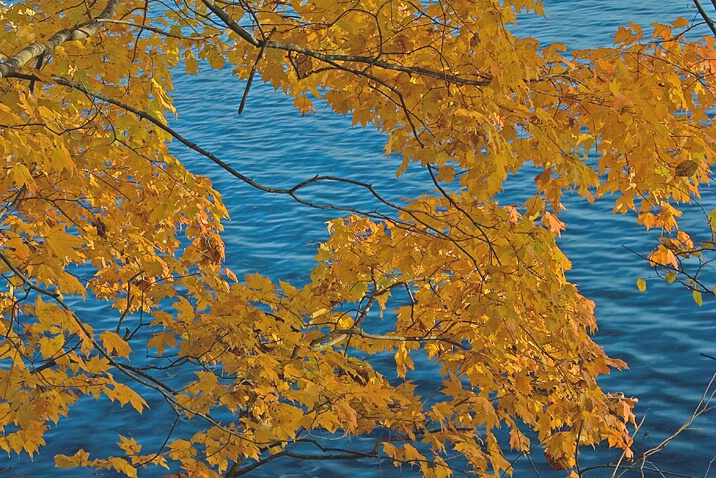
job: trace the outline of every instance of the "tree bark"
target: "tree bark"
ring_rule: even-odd
[[[45,43],[36,43],[29,45],[16,54],[0,64],[0,78],[4,78],[12,76],[22,67],[28,62],[36,58],[50,54],[56,47],[68,41],[83,40],[95,34],[101,27],[104,22],[98,21],[110,18],[114,13],[120,0],[109,0],[105,9],[101,12],[97,18],[71,29],[62,30],[56,33]]]

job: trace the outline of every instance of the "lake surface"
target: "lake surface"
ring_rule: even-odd
[[[646,418],[637,440],[646,449],[676,431],[691,415],[716,367],[716,362],[699,354],[716,355],[716,320],[713,300],[706,300],[702,308],[695,305],[689,292],[658,280],[645,261],[632,252],[647,253],[653,245],[631,215],[614,216],[609,200],[592,205],[571,197],[563,218],[569,226],[559,243],[574,265],[569,277],[589,299],[596,301],[600,328],[595,339],[612,356],[627,360],[630,370],[605,377],[600,382],[608,391],[622,391],[640,399],[636,415]],[[227,73],[206,71],[200,78],[177,76],[174,95],[180,118],[172,124],[179,132],[217,155],[248,176],[266,185],[285,186],[321,173],[371,182],[384,196],[395,200],[431,189],[425,172],[414,167],[397,181],[394,175],[401,158],[386,158],[383,152],[384,138],[374,131],[351,127],[351,120],[320,109],[316,115],[301,117],[289,100],[265,85],[254,83],[243,116],[236,114],[244,87]],[[327,239],[325,223],[333,214],[309,209],[286,199],[256,192],[196,155],[177,151],[191,171],[209,176],[223,196],[232,218],[226,224],[227,266],[239,275],[258,271],[273,278],[303,283],[309,275],[318,242]],[[146,450],[157,449],[171,426],[171,416],[148,412],[141,416],[103,401],[86,400],[47,435],[48,445],[32,462],[28,459],[0,461],[0,467],[13,466],[0,476],[98,476],[89,471],[53,470],[54,453],[72,454],[80,447],[100,455],[117,441],[116,433],[154,438],[155,442],[143,441]],[[612,44],[611,33],[630,20],[647,26],[652,22],[668,22],[681,15],[690,19],[696,14],[689,0],[546,0],[547,19],[523,18],[518,29],[545,42],[558,41],[573,49]],[[696,477],[716,476],[716,463],[708,469],[716,454],[716,412],[699,419],[653,460],[661,469]],[[415,476],[408,468],[399,471],[387,463],[297,463],[279,460],[250,476],[328,476],[362,478],[377,476]],[[368,206],[372,204],[365,193],[336,185],[312,188],[311,198],[348,206]],[[511,180],[504,196],[507,204],[532,196],[534,184],[528,175]],[[515,476],[564,476],[523,458],[517,461]],[[583,459],[589,464],[604,463],[614,458],[614,453],[584,451]],[[703,192],[706,211],[716,206],[713,188]],[[639,277],[647,278],[648,291],[639,294],[634,281]],[[83,312],[101,314],[104,304],[86,304]],[[429,381],[431,377],[421,376],[418,362],[413,379]],[[612,472],[595,470],[590,476],[609,476]],[[695,214],[682,222],[686,225],[698,219]],[[152,407],[165,410],[162,403],[154,401]]]

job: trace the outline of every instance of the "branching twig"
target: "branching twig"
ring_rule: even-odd
[[[678,437],[683,432],[689,428],[697,418],[712,410],[711,402],[716,396],[716,387],[713,386],[716,381],[716,373],[714,373],[704,391],[700,400],[690,418],[685,422],[674,432],[655,446],[645,451],[638,456],[631,459],[629,463],[625,465],[624,460],[627,455],[623,452],[616,464],[606,464],[587,467],[581,469],[581,477],[588,471],[599,469],[608,468],[613,469],[612,478],[619,476],[625,472],[618,474],[619,469],[628,470],[640,470],[643,476],[644,471],[655,471],[662,476],[667,476],[686,477],[687,475],[657,469],[647,460],[652,456],[664,450],[668,444]],[[643,417],[635,430],[634,435],[641,429],[645,420]]]
[[[264,42],[261,47],[258,53],[255,61],[251,69],[238,111],[238,115],[241,115],[244,109],[250,88],[257,70],[258,65],[263,55],[266,46],[266,42]],[[275,26],[268,36],[268,40],[276,30]]]

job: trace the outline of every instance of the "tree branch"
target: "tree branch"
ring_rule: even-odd
[[[209,39],[214,37],[212,35],[206,36],[189,36],[171,33],[171,32],[152,26],[144,24],[140,24],[129,21],[106,18],[98,18],[93,21],[97,22],[117,24],[121,25],[125,25],[142,30],[146,30],[161,35],[177,39],[186,40],[200,41]]]
[[[418,342],[439,341],[448,343],[458,348],[465,350],[470,350],[469,348],[454,340],[436,335],[429,335],[418,337],[412,337],[393,335],[374,334],[366,332],[360,328],[356,327],[343,330],[338,329],[327,334],[312,341],[310,345],[311,350],[315,352],[323,351],[335,345],[352,336],[357,336],[374,340],[378,340],[404,342]]]
[[[369,452],[364,452],[333,448],[324,447],[315,440],[309,439],[299,439],[296,443],[311,443],[320,449],[325,454],[310,454],[293,452],[285,449],[264,458],[242,469],[235,462],[226,473],[224,478],[235,478],[246,474],[261,466],[281,457],[287,457],[305,460],[353,460],[367,458],[380,458],[378,452],[378,446]]]
[[[274,194],[287,195],[300,204],[316,209],[341,211],[374,219],[387,221],[393,224],[409,228],[413,227],[397,219],[375,211],[363,211],[353,207],[343,207],[330,204],[320,204],[304,199],[297,194],[300,190],[314,184],[329,182],[334,182],[354,185],[365,189],[379,202],[393,210],[401,212],[413,218],[416,222],[443,239],[454,242],[444,231],[430,225],[418,217],[416,213],[384,198],[371,184],[348,178],[325,175],[317,175],[301,182],[289,188],[278,188],[266,186],[239,172],[230,165],[215,155],[187,139],[160,119],[145,111],[136,108],[101,93],[93,92],[82,84],[58,77],[53,79],[56,84],[76,89],[91,97],[116,106],[136,115],[141,119],[145,119],[159,128],[190,149],[202,155],[236,178],[242,181],[250,186],[267,193]],[[457,246],[475,262],[475,259],[459,245]],[[450,225],[435,215],[433,218]],[[26,75],[21,75],[25,78],[39,78]],[[19,76],[22,74],[14,74],[11,76]]]
[[[258,65],[264,53],[266,44],[264,43],[261,47],[258,53],[255,61],[251,69],[243,95],[241,101],[240,105],[238,109],[238,115],[241,115],[244,109],[250,88],[257,70]],[[268,38],[276,31],[276,27],[269,33]]]
[[[340,211],[373,219],[385,221],[406,229],[413,230],[415,226],[377,211],[365,211],[352,207],[343,207],[330,204],[320,204],[304,199],[297,194],[300,190],[314,184],[329,182],[334,182],[348,184],[363,188],[382,204],[395,211],[401,212],[412,218],[416,224],[424,226],[428,234],[430,230],[438,237],[453,243],[478,267],[478,261],[474,256],[439,227],[430,224],[419,217],[420,212],[410,210],[386,199],[380,194],[375,189],[371,184],[348,178],[325,175],[318,175],[300,182],[289,188],[278,188],[266,186],[239,172],[230,165],[212,153],[190,141],[163,121],[152,114],[110,97],[104,94],[92,91],[83,84],[64,78],[57,77],[52,79],[56,84],[78,90],[90,97],[116,106],[136,115],[140,118],[148,121],[156,126],[190,149],[202,155],[236,178],[250,186],[267,193],[289,196],[298,203],[314,209]],[[39,77],[20,73],[14,73],[9,76],[28,80],[43,81]],[[438,215],[429,217],[453,228],[455,226],[448,221],[443,219]]]
[[[716,35],[716,25],[713,21],[708,15],[705,11],[700,1],[701,0],[692,0],[697,9],[699,14],[705,21],[708,26],[714,35]],[[714,3],[714,8],[716,8],[716,0],[712,0],[713,5]]]
[[[260,45],[258,40],[254,39],[252,35],[229,16],[224,10],[217,6],[214,0],[203,0],[203,3],[216,15],[222,20],[222,22],[243,39],[254,46],[259,47]]]
[[[263,47],[304,54],[330,64],[337,62],[344,63],[348,62],[365,64],[387,70],[432,77],[451,83],[459,85],[468,85],[480,87],[489,85],[492,79],[488,74],[478,74],[479,79],[469,79],[455,75],[419,67],[401,65],[382,60],[369,56],[365,56],[334,54],[326,54],[291,43],[270,40],[262,41],[255,39],[246,29],[241,26],[212,0],[202,0],[205,5],[224,22],[226,26],[246,41],[256,47]]]
[[[0,78],[4,78],[9,77],[28,62],[43,55],[47,56],[59,46],[68,41],[75,41],[85,39],[95,34],[101,27],[103,23],[102,21],[111,17],[114,13],[120,0],[109,0],[104,10],[99,14],[97,18],[88,22],[69,29],[62,30],[56,33],[45,43],[34,43],[24,48],[18,53],[0,64]]]
[[[325,62],[347,62],[367,64],[374,67],[406,73],[432,77],[457,85],[466,85],[480,87],[488,86],[493,79],[487,75],[483,74],[478,75],[481,79],[475,80],[466,78],[453,74],[435,71],[420,67],[412,66],[406,66],[393,63],[367,56],[346,55],[338,54],[325,54],[303,47],[289,43],[273,41],[266,41],[267,47],[276,49],[304,54]]]

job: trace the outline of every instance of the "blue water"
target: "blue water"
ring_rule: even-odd
[[[614,216],[608,199],[591,206],[575,197],[568,197],[563,218],[569,226],[559,243],[574,265],[569,277],[589,299],[596,301],[600,328],[595,339],[610,355],[627,360],[630,370],[605,377],[601,382],[605,389],[639,397],[638,417],[647,416],[637,442],[647,447],[671,434],[690,417],[716,367],[716,361],[700,356],[700,352],[716,356],[716,321],[713,316],[714,302],[708,299],[700,309],[685,290],[657,279],[647,263],[632,252],[647,253],[653,245],[631,215]],[[401,158],[386,158],[383,152],[384,138],[374,131],[350,127],[350,120],[320,109],[316,115],[303,117],[291,107],[292,101],[259,82],[254,84],[243,116],[236,115],[244,85],[229,76],[229,72],[203,71],[201,78],[177,76],[174,95],[180,118],[172,124],[182,134],[229,162],[234,168],[265,185],[286,186],[322,173],[370,182],[385,196],[393,201],[431,189],[425,172],[414,167],[397,181],[394,175]],[[238,274],[255,272],[300,284],[307,280],[318,242],[327,239],[325,222],[337,213],[308,209],[286,198],[263,194],[243,184],[196,154],[174,149],[191,171],[209,176],[223,196],[232,218],[226,225],[227,266]],[[47,435],[48,444],[34,460],[11,458],[0,467],[13,466],[0,476],[96,476],[89,471],[56,472],[52,467],[54,453],[72,454],[80,447],[98,456],[116,452],[117,434],[141,437],[146,452],[158,449],[175,420],[162,401],[150,400],[151,410],[142,416],[102,400],[85,399]],[[521,18],[519,29],[546,42],[558,41],[573,49],[608,45],[617,26],[633,20],[645,26],[654,21],[667,22],[680,15],[692,18],[695,12],[688,0],[547,0],[547,19]],[[663,470],[704,478],[716,453],[716,413],[702,417],[652,460]],[[410,469],[396,470],[390,463],[370,461],[349,464],[324,462],[300,463],[279,460],[250,476],[351,476],[357,478],[380,476],[414,476]],[[346,206],[376,206],[364,191],[337,184],[316,187],[306,192],[312,200]],[[532,178],[517,176],[507,187],[505,201],[517,202],[534,194]],[[548,469],[536,455],[534,467],[524,457],[516,462],[516,476],[563,476]],[[584,450],[584,464],[604,463],[616,457],[611,452]],[[85,304],[85,314],[102,315],[104,304]],[[421,373],[419,362],[412,379],[425,384],[436,378]],[[648,291],[639,294],[634,281],[639,277],[647,277]],[[699,214],[695,208],[682,224],[696,223]],[[706,211],[716,206],[715,198],[704,197]],[[588,476],[609,476],[611,472],[596,470]],[[140,476],[161,476],[161,471],[151,474],[140,471]],[[350,445],[361,446],[359,437]]]

